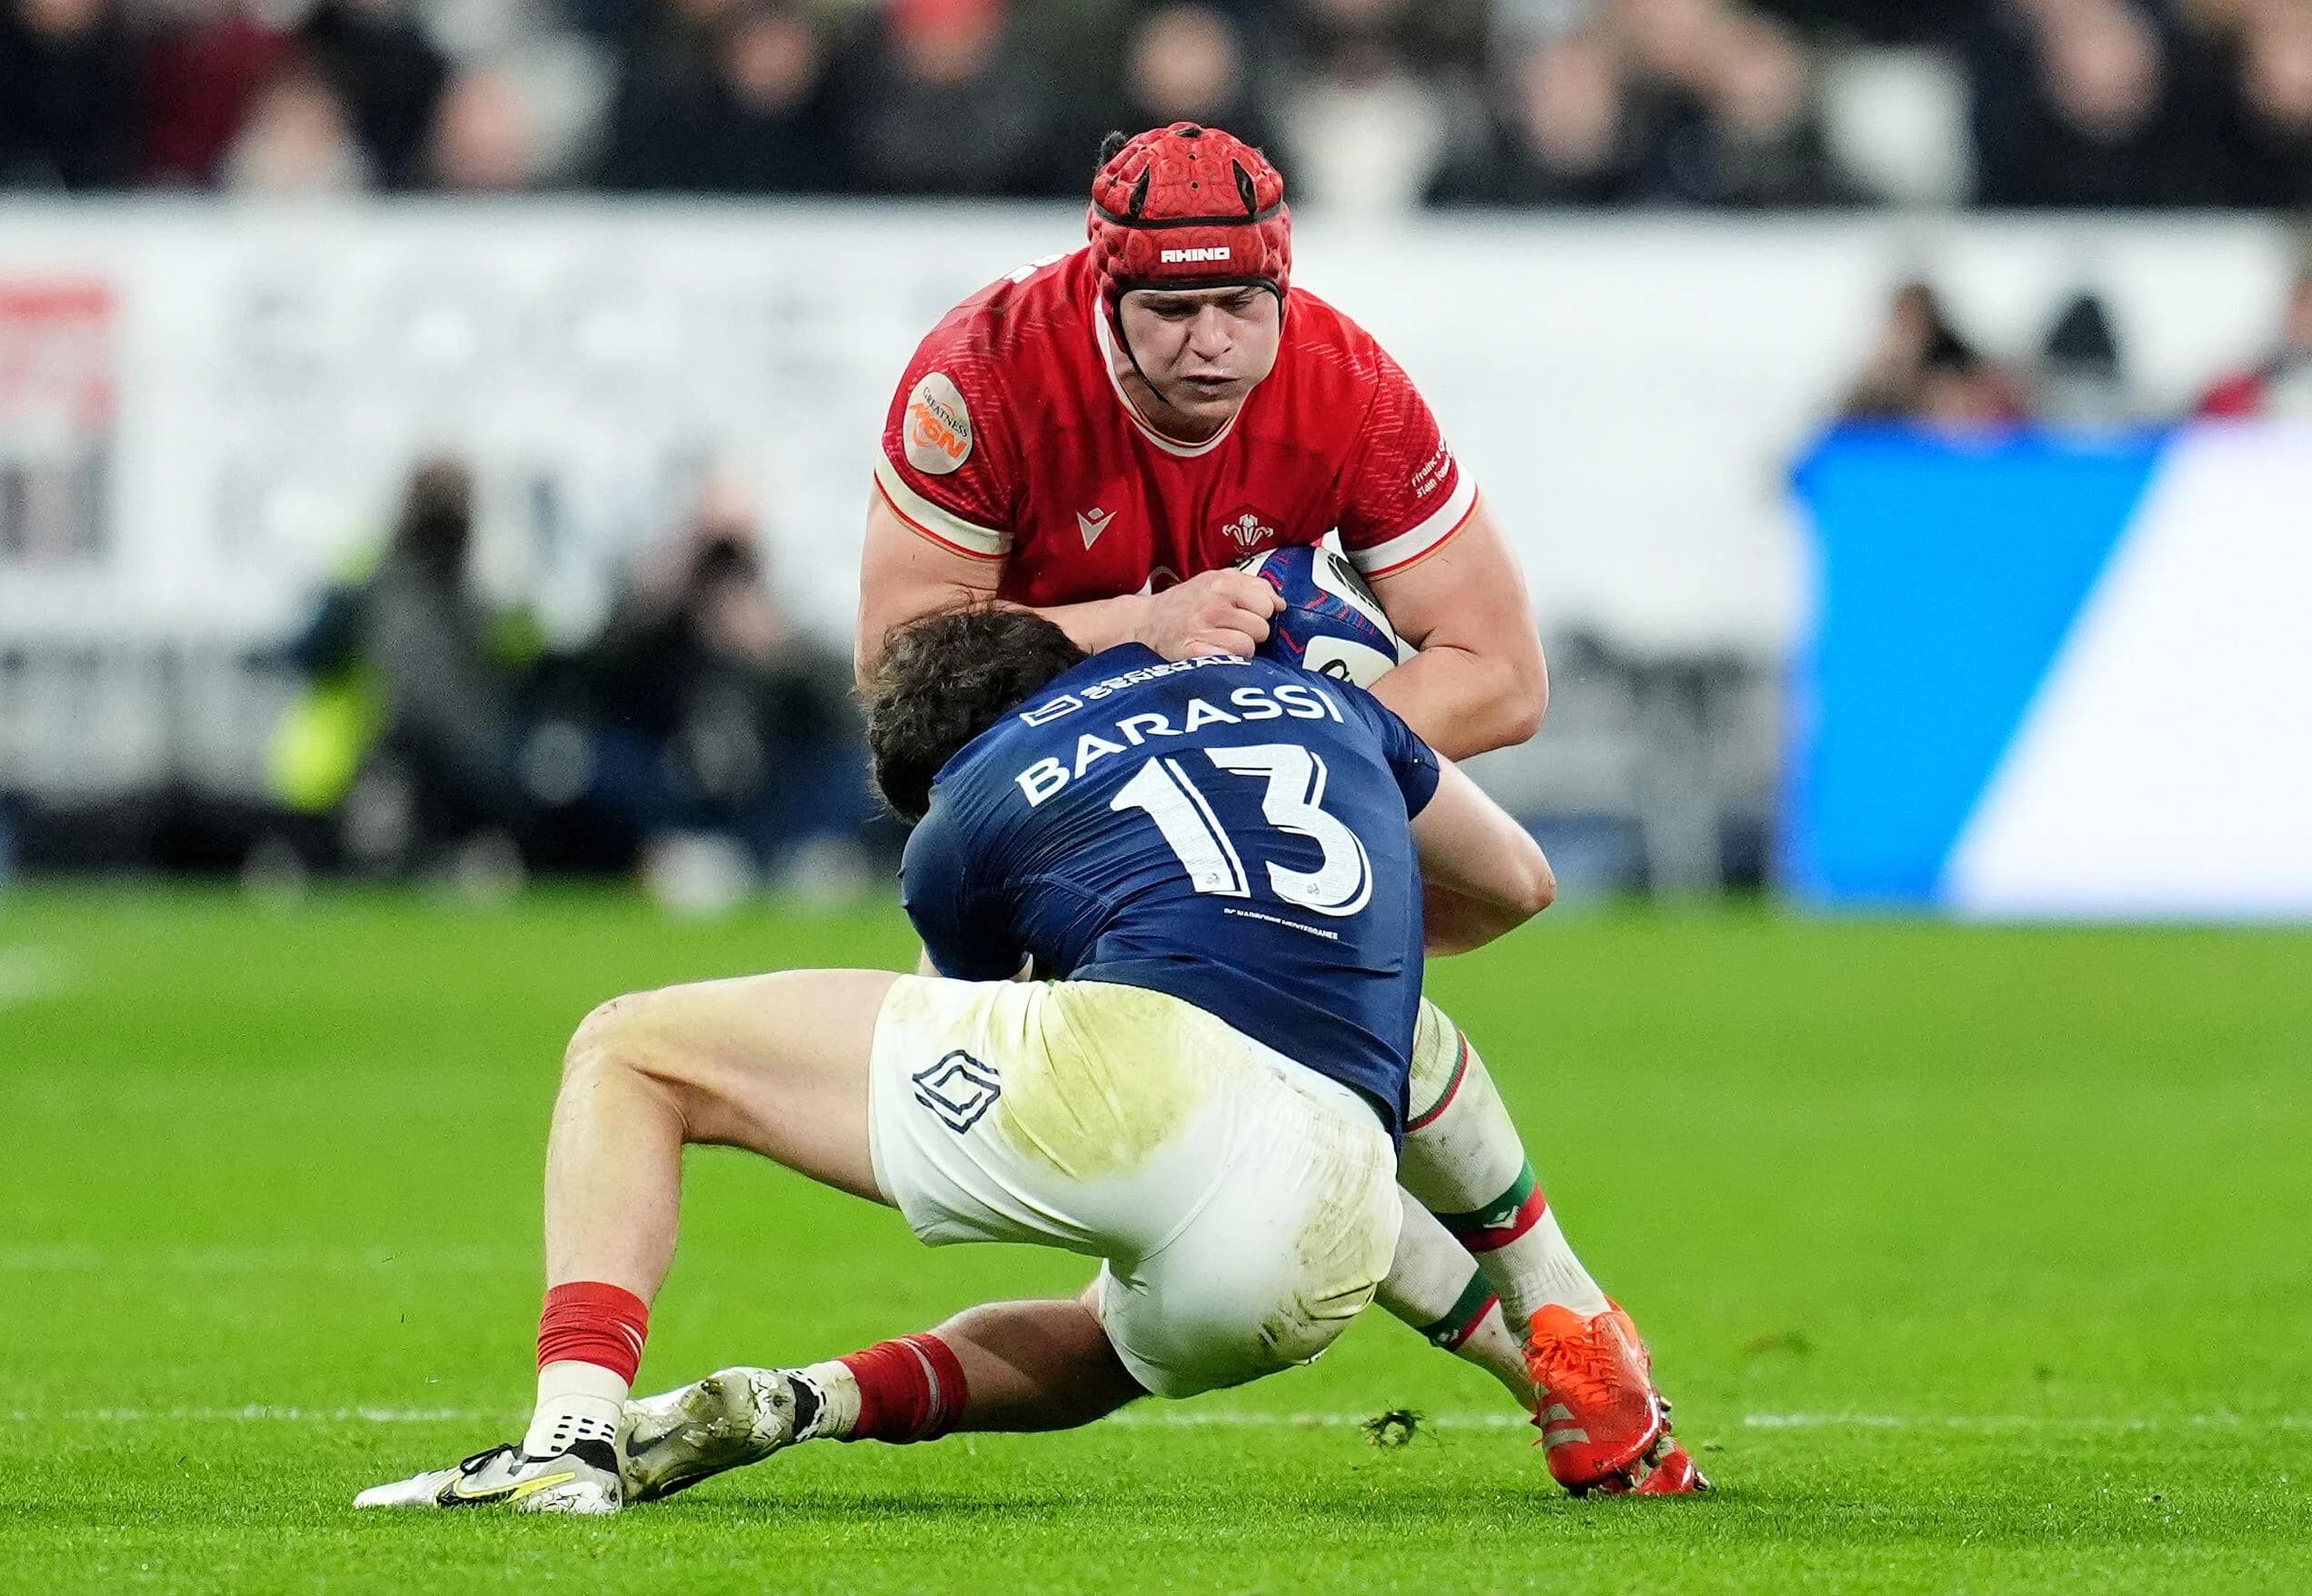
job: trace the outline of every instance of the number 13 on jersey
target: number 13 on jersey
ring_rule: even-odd
[[[1204,750],[1211,764],[1232,775],[1266,779],[1261,812],[1271,827],[1315,841],[1321,853],[1314,871],[1293,871],[1271,861],[1266,867],[1267,886],[1282,902],[1331,917],[1352,915],[1366,906],[1371,896],[1372,873],[1366,847],[1342,822],[1321,807],[1327,774],[1323,760],[1304,747],[1286,743]],[[1141,810],[1152,820],[1201,894],[1251,897],[1251,884],[1236,846],[1180,757],[1151,756],[1115,795],[1109,805],[1112,811]]]

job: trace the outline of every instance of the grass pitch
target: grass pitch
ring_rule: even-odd
[[[1557,1493],[1490,1384],[1374,1313],[1315,1369],[1058,1437],[956,1438],[926,1448],[817,1445],[609,1523],[352,1513],[353,1491],[513,1435],[525,1408],[536,1302],[539,1161],[562,1040],[593,1001],[634,986],[792,964],[904,963],[913,951],[896,913],[672,925],[626,897],[546,893],[497,913],[353,895],[270,914],[225,893],[41,891],[0,900],[0,1589],[190,1591],[760,1590],[2285,1591],[2312,1585],[2312,936],[2284,933],[1995,931],[1894,923],[1556,913],[1491,951],[1436,968],[1431,986],[1488,1052],[1574,1241],[1649,1334],[1681,1428],[1721,1490],[1696,1503],[1571,1502]],[[652,1389],[731,1362],[807,1360],[914,1328],[990,1294],[1073,1291],[1085,1263],[1025,1249],[918,1249],[897,1219],[734,1154],[693,1154],[683,1242],[643,1374]],[[1409,1445],[1375,1448],[1357,1421],[1398,1407],[1424,1415]]]

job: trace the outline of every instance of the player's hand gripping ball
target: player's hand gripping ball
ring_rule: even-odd
[[[1271,619],[1270,636],[1255,650],[1259,656],[1367,686],[1400,662],[1406,652],[1376,598],[1351,565],[1337,553],[1320,546],[1293,545],[1260,553],[1240,562],[1239,568],[1267,582],[1283,598],[1285,608]]]

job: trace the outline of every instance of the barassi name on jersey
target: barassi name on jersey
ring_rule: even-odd
[[[1165,713],[1143,712],[1120,716],[1111,725],[1120,741],[1088,731],[1078,737],[1072,767],[1054,756],[1042,756],[1012,777],[1032,809],[1058,793],[1102,759],[1125,753],[1153,737],[1177,737],[1208,725],[1255,723],[1288,718],[1346,723],[1342,710],[1333,697],[1312,683],[1289,683],[1271,687],[1246,685],[1229,691],[1224,704],[1201,695],[1191,696],[1181,709],[1178,725]],[[1106,696],[1118,689],[1205,665],[1245,663],[1232,655],[1214,655],[1135,671],[1084,689],[1082,694],[1064,694],[1020,715],[1026,723],[1039,726],[1086,707],[1085,700]]]

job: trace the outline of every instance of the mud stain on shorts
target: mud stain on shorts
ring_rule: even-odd
[[[1314,1198],[1311,1212],[1295,1241],[1302,1311],[1315,1322],[1351,1319],[1370,1302],[1379,1283],[1392,1265],[1400,1212],[1389,1142],[1375,1126],[1356,1126],[1332,1114],[1325,1114],[1312,1142],[1309,1190]]]
[[[1007,1072],[999,1112],[1003,1128],[1016,1146],[1074,1181],[1083,1182],[1134,1169],[1179,1132],[1207,1093],[1207,1072],[1198,1063],[1221,1043],[1220,1022],[1186,1003],[1155,992],[1108,983],[1060,983],[1043,989],[1038,1014],[1043,1045],[1022,1049],[1021,1065]]]

